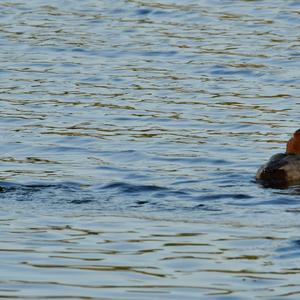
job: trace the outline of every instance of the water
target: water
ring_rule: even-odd
[[[1,137],[0,160],[0,231],[0,297],[27,299],[231,299],[298,299],[300,290],[299,186],[281,190],[263,188],[254,181],[255,172],[272,154],[284,151],[285,142],[298,125],[300,69],[299,48],[299,1],[162,0],[96,1],[19,1],[0,2],[0,131]]]

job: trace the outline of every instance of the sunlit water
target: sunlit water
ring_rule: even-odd
[[[243,299],[300,299],[300,188],[296,186],[281,190],[263,188],[254,181],[255,172],[272,154],[284,151],[284,143],[299,125],[300,82],[299,1],[159,0],[19,1],[0,2],[0,161],[0,233],[0,298],[36,299]]]

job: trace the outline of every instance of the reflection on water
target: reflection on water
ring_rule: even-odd
[[[88,1],[38,1],[3,1],[0,5],[0,132],[1,136],[0,163],[0,227],[1,231],[0,250],[1,269],[0,282],[0,297],[9,298],[156,299],[250,299],[254,297],[291,298],[297,299],[300,292],[297,263],[299,258],[298,241],[299,185],[282,190],[266,189],[254,182],[255,171],[273,154],[284,150],[284,143],[298,126],[299,72],[299,3],[295,1],[168,0]]]
[[[218,300],[229,295],[234,299],[240,299],[256,297],[270,297],[279,298],[287,295],[296,297],[299,293],[299,270],[293,263],[299,259],[299,240],[290,242],[286,235],[292,231],[289,226],[279,226],[271,232],[265,224],[253,226],[252,222],[236,222],[221,225],[204,222],[192,222],[145,218],[130,218],[99,215],[94,213],[88,216],[76,214],[32,216],[29,211],[1,216],[1,243],[2,271],[0,276],[1,296],[9,298],[11,296],[34,299],[51,298],[65,299],[70,297],[100,299],[159,299],[179,299],[183,297],[190,299],[198,299],[200,295]],[[248,230],[250,225],[254,233]]]

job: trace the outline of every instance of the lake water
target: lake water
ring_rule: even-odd
[[[102,300],[135,299],[300,299],[300,186],[280,190],[263,188],[254,181],[255,172],[271,155],[285,150],[285,142],[299,125],[300,93],[300,2],[296,0],[243,0],[129,0],[43,1],[6,0],[0,2],[0,131],[1,137],[0,160],[0,297],[27,299],[98,299]]]

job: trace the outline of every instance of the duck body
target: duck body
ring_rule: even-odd
[[[300,154],[279,153],[272,156],[268,162],[259,168],[256,174],[256,179],[264,185],[272,187],[284,187],[297,182],[300,182]]]
[[[289,139],[286,145],[286,152],[273,155],[266,164],[260,167],[256,174],[256,180],[260,182],[265,186],[270,187],[274,187],[283,188],[295,183],[300,183],[300,128],[294,132],[293,136]]]

